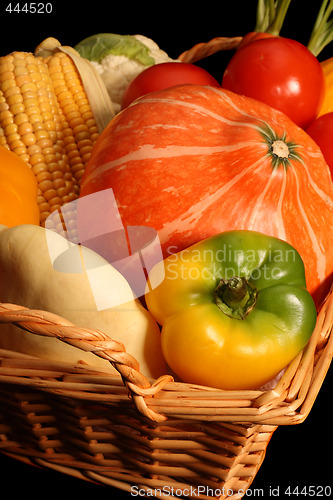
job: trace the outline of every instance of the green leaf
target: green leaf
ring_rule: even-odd
[[[333,0],[323,0],[316,19],[309,41],[307,47],[313,54],[317,57],[320,53],[333,39],[333,19],[330,17],[333,11]]]
[[[257,12],[255,32],[266,32],[271,34],[275,36],[278,36],[282,28],[283,23],[290,4],[291,0],[258,0],[257,7]]]
[[[81,41],[74,47],[81,56],[91,61],[101,62],[106,56],[111,54],[116,55],[122,55],[148,66],[154,65],[155,61],[149,54],[149,48],[134,37],[129,35],[121,35],[109,33],[101,33],[99,34],[93,35]]]

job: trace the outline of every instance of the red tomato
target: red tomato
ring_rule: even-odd
[[[326,161],[330,168],[332,176],[333,178],[333,149],[332,145],[333,129],[333,112],[322,115],[312,122],[306,130],[306,132],[310,135],[320,148]]]
[[[257,99],[283,112],[299,126],[305,128],[315,119],[319,111],[324,96],[325,86],[323,71],[317,58],[303,45],[297,41],[281,37],[270,37],[257,40],[247,44],[232,57],[224,73],[222,87],[243,95]]]
[[[126,108],[131,102],[140,97],[154,91],[161,90],[177,85],[188,84],[195,84],[205,86],[215,86],[220,87],[219,83],[212,75],[202,68],[193,64],[178,62],[168,62],[150,66],[132,80],[126,90],[123,99],[122,108]]]

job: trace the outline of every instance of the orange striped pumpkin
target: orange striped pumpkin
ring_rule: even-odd
[[[318,305],[323,298],[333,278],[333,185],[329,170],[319,149],[308,135],[283,114],[257,101],[237,95],[223,89],[185,85],[150,94],[140,99],[113,119],[97,141],[82,180],[81,197],[108,188],[113,189],[124,226],[149,226],[157,229],[165,257],[215,233],[233,229],[246,229],[255,230],[278,237],[291,243],[300,253],[305,264],[307,285]]]

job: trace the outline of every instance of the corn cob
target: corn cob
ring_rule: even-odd
[[[40,212],[40,222],[43,226],[49,214],[78,197],[81,177],[95,141],[99,135],[91,109],[81,84],[80,77],[73,62],[67,55],[59,52],[47,58],[37,57],[30,53],[16,52],[0,58],[0,145],[14,152],[30,165],[38,182],[38,201]]]
[[[63,52],[56,52],[55,54],[44,59],[44,63],[48,66],[49,73],[53,84],[55,94],[63,114],[62,129],[66,153],[68,157],[72,174],[79,185],[83,174],[85,165],[90,157],[93,146],[99,134],[96,123],[87,98],[82,86],[80,78],[71,58]]]

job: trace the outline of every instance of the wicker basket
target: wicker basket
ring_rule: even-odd
[[[309,413],[329,367],[333,352],[333,288],[318,314],[317,325],[308,345],[290,364],[275,388],[267,391],[226,391],[175,382],[168,374],[155,381],[148,380],[140,373],[138,365],[119,343],[112,341],[100,331],[80,328],[64,319],[44,311],[36,311],[10,304],[0,304],[0,322],[11,322],[35,334],[53,337],[109,360],[120,374],[116,376],[111,369],[90,367],[86,365],[51,361],[0,349],[0,450],[12,457],[100,484],[109,485],[129,492],[140,489],[159,497],[170,497],[170,492],[176,492],[177,498],[193,496],[199,498],[241,499],[252,482],[265,456],[266,448],[275,429],[280,425],[302,423]],[[234,47],[241,39],[219,39],[200,45],[181,55],[182,60],[197,60],[228,45]]]

